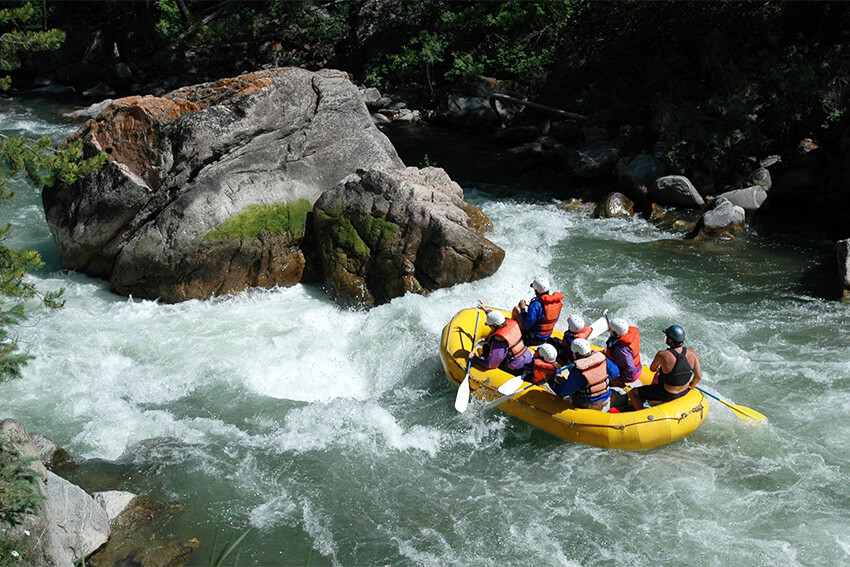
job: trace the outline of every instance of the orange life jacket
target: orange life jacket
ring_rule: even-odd
[[[555,327],[562,309],[564,296],[558,291],[553,294],[543,294],[538,296],[544,311],[544,320],[539,323],[537,334],[543,336],[547,336],[551,334]]]
[[[548,362],[537,356],[533,358],[534,365],[533,370],[533,380],[535,383],[547,381],[547,376],[553,374],[557,368],[553,363]]]
[[[506,319],[505,325],[493,332],[491,336],[507,343],[508,345],[510,360],[514,360],[525,353],[527,349],[522,340],[522,333],[518,323],[512,319]]]
[[[630,348],[632,352],[635,366],[639,375],[641,367],[640,350],[640,334],[638,328],[631,325],[627,331],[623,336],[618,338],[618,340],[611,344],[622,343]],[[606,348],[605,355],[610,357],[610,348]]]
[[[587,357],[576,359],[575,364],[576,368],[580,371],[587,381],[587,385],[585,389],[588,398],[596,397],[605,393],[608,389],[607,360],[605,356],[599,351],[595,351]]]
[[[593,330],[590,326],[586,326],[574,333],[570,333],[573,335],[573,338],[581,338],[588,339]]]

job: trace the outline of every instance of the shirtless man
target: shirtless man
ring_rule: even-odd
[[[662,331],[666,334],[666,343],[669,348],[658,352],[650,365],[650,370],[655,371],[656,375],[651,385],[633,389],[629,393],[629,398],[635,410],[643,409],[643,402],[649,400],[657,400],[663,402],[673,400],[685,395],[689,389],[695,387],[702,377],[700,363],[698,357],[694,351],[683,346],[685,335],[684,329],[678,325],[672,325]]]

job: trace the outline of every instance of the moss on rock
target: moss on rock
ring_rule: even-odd
[[[366,242],[362,239],[351,222],[346,216],[342,207],[338,207],[331,212],[320,210],[316,211],[315,221],[318,231],[329,237],[340,247],[360,258],[366,258],[370,253],[370,249]]]
[[[372,247],[385,246],[389,243],[395,234],[398,226],[382,218],[369,215],[365,215],[358,220],[365,240],[371,243]]]
[[[204,240],[256,238],[262,235],[279,235],[288,234],[294,239],[300,238],[304,235],[307,216],[312,209],[310,202],[306,199],[300,199],[294,202],[280,203],[269,205],[249,205],[236,214],[227,219],[215,229],[205,235]]]

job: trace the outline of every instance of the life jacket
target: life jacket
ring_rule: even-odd
[[[536,383],[547,381],[547,376],[553,374],[557,369],[553,363],[548,362],[537,356],[533,358],[534,367],[533,365],[533,382]]]
[[[570,332],[568,333],[574,338],[581,338],[588,339],[592,331],[592,327],[586,326],[574,333]]]
[[[686,357],[687,348],[682,347],[682,352],[678,353],[672,348],[667,349],[676,357],[676,362],[670,373],[666,374],[659,369],[659,382],[671,386],[682,386],[689,383],[692,375],[692,368]]]
[[[610,357],[611,353],[611,347],[618,343],[621,343],[630,348],[633,356],[635,367],[640,374],[641,365],[640,352],[640,336],[638,328],[633,326],[630,326],[627,332],[621,337],[619,337],[614,340],[609,339],[607,345],[605,352],[606,356]]]
[[[599,351],[595,351],[586,357],[576,359],[575,363],[575,367],[580,371],[587,381],[587,385],[581,389],[588,398],[594,398],[603,395],[608,389],[607,358]]]
[[[553,331],[557,322],[562,309],[564,296],[558,292],[552,294],[542,294],[537,297],[541,304],[544,311],[544,319],[538,323],[536,334],[542,338],[548,338]]]
[[[508,355],[508,362],[512,361],[525,353],[527,349],[522,340],[522,333],[519,325],[514,319],[506,319],[505,324],[490,335],[507,343],[509,352]]]

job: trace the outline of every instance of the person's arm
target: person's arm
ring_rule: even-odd
[[[611,382],[617,379],[620,373],[619,367],[611,360],[606,358],[606,362],[608,377]]]
[[[661,369],[663,356],[664,351],[659,351],[656,355],[649,367],[654,373],[653,377],[652,384],[656,384],[659,383],[659,370]]]
[[[571,368],[564,381],[560,383],[556,382],[553,383],[552,388],[556,395],[563,397],[567,397],[578,391],[582,387],[588,383],[581,372],[574,368]]]
[[[521,320],[520,322],[523,329],[530,329],[536,324],[543,314],[542,304],[538,301],[533,301],[528,305],[527,309],[520,312]]]
[[[659,351],[655,356],[649,367],[650,371],[656,372],[661,365],[664,351]]]
[[[698,356],[694,352],[694,364],[692,365],[693,377],[691,383],[689,384],[689,388],[695,388],[700,381],[702,377],[701,367]]]

